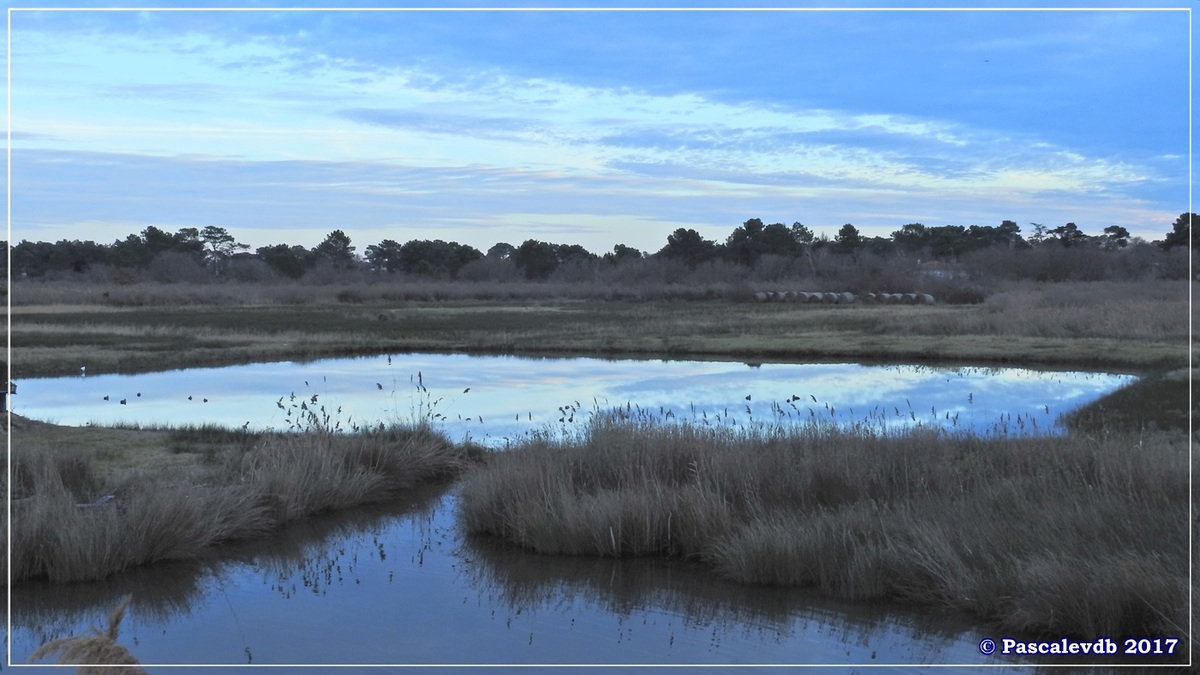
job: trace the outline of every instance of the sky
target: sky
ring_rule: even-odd
[[[240,11],[9,10],[10,241],[78,239],[109,243],[152,226],[169,231],[218,225],[252,248],[281,243],[315,246],[336,228],[345,232],[360,253],[382,240],[443,239],[480,248],[534,239],[606,252],[619,243],[653,253],[680,227],[721,242],[747,219],[802,224],[831,237],[847,222],[868,236],[887,236],[904,225],[995,225],[1013,219],[1027,235],[1035,222],[1052,228],[1072,221],[1090,235],[1117,224],[1148,240],[1162,239],[1178,215],[1189,210],[1191,12],[1113,9],[1067,1],[1056,6],[1094,8],[1088,11],[911,11],[919,5],[892,4],[892,10],[619,11],[490,11],[289,11],[243,4]],[[1180,0],[1145,7],[1187,7]]]

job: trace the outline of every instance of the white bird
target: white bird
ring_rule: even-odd
[[[81,366],[80,369],[81,376],[86,376],[86,366]]]

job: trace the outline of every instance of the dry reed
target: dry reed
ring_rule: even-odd
[[[123,646],[116,642],[120,625],[132,600],[132,596],[126,596],[107,617],[107,629],[103,631],[93,626],[92,634],[56,639],[41,646],[30,656],[29,662],[37,661],[57,654],[59,664],[76,664],[80,666],[76,671],[78,675],[99,675],[116,672],[128,675],[146,675],[146,671],[139,666],[139,661]]]
[[[15,484],[12,531],[12,578],[16,581],[43,578],[55,584],[98,579],[130,567],[162,561],[195,557],[225,541],[253,536],[289,521],[319,512],[391,499],[408,489],[460,473],[479,449],[453,444],[424,426],[413,430],[395,428],[356,434],[265,434],[254,444],[239,437],[221,453],[213,452],[207,472],[139,472],[113,483],[102,484],[92,476],[97,472],[77,453],[65,453],[33,444],[28,448],[16,437],[13,450]],[[115,498],[98,506],[82,506],[104,491]]]
[[[812,428],[769,433],[673,427],[655,428],[600,420],[583,438],[555,443],[542,439],[500,454],[466,476],[460,514],[470,532],[494,535],[541,552],[611,556],[670,555],[706,560],[719,574],[745,583],[811,586],[839,599],[889,599],[971,613],[1014,631],[1084,635],[1178,633],[1187,616],[1187,442],[1183,434],[1113,434],[1103,438],[966,438],[926,432],[887,436]]]

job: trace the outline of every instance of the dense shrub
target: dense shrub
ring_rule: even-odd
[[[228,261],[225,267],[224,277],[232,280],[245,283],[259,283],[274,280],[280,275],[264,261],[256,258],[244,257],[238,257]]]
[[[151,281],[162,283],[208,283],[214,280],[211,271],[207,269],[192,256],[181,252],[169,251],[159,254],[152,260],[146,270],[145,277]]]

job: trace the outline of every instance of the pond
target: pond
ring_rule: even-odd
[[[50,639],[88,632],[127,592],[135,596],[120,639],[144,664],[215,664],[188,672],[224,672],[217,664],[793,664],[864,665],[959,664],[962,673],[1005,661],[979,653],[979,641],[990,634],[962,616],[942,616],[877,605],[830,602],[802,590],[740,586],[720,580],[704,567],[671,560],[622,560],[544,556],[465,536],[455,519],[457,499],[453,486],[419,492],[405,503],[361,509],[296,524],[254,542],[223,547],[208,560],[160,565],[119,574],[101,582],[57,587],[33,584],[13,588],[10,645],[15,664]],[[528,434],[578,431],[595,414],[616,408],[643,419],[741,427],[812,422],[898,432],[919,425],[977,434],[1059,434],[1058,417],[1136,379],[1132,375],[998,368],[688,361],[525,358],[436,354],[396,354],[373,357],[273,363],[133,375],[94,375],[21,381],[11,408],[28,417],[65,424],[219,425],[282,429],[310,424],[304,416],[315,409],[319,423],[342,428],[431,418],[450,435],[501,447]]]
[[[146,425],[215,424],[256,429],[308,428],[315,424],[345,429],[429,418],[456,440],[469,439],[494,447],[514,442],[531,433],[556,433],[581,428],[593,414],[618,408],[634,417],[665,422],[686,420],[705,425],[756,426],[810,422],[891,432],[924,425],[973,434],[1063,434],[1059,417],[1137,379],[1133,375],[1001,368],[835,363],[746,363],[722,361],[475,356],[456,354],[395,354],[369,357],[269,363],[127,375],[114,374],[32,379],[19,381],[19,394],[10,398],[13,411],[31,418],[69,425],[124,423]]]
[[[1011,657],[982,656],[977,645],[988,634],[961,617],[940,617],[892,608],[821,600],[801,590],[742,586],[722,581],[703,568],[675,561],[544,556],[465,536],[455,521],[455,491],[443,487],[414,494],[407,503],[361,509],[297,524],[254,542],[225,547],[220,558],[133,570],[96,583],[63,586],[27,585],[12,589],[12,659],[20,664],[46,640],[85,633],[90,625],[103,626],[106,614],[127,592],[135,596],[118,640],[146,665],[211,664],[187,672],[229,672],[216,664],[842,664],[962,664],[936,672],[974,672],[980,664],[1012,663]]]

